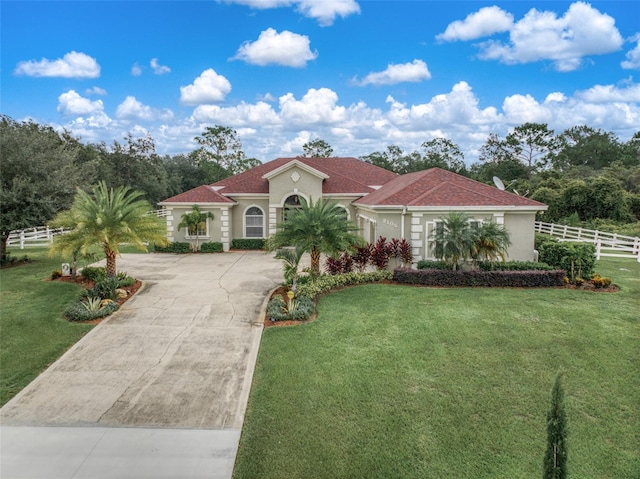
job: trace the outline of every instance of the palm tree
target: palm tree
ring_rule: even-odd
[[[473,256],[474,260],[493,260],[499,258],[505,262],[508,248],[511,244],[509,232],[503,226],[493,222],[486,222],[481,225],[476,232],[475,245]]]
[[[116,257],[119,253],[119,245],[125,243],[131,244],[143,251],[147,250],[146,242],[167,244],[165,221],[150,213],[151,204],[142,198],[143,192],[131,191],[128,187],[108,188],[103,181],[92,188],[92,195],[82,190],[78,189],[70,210],[61,211],[50,223],[52,227],[64,227],[72,230],[68,233],[56,236],[49,250],[50,255],[72,256],[77,250],[82,254],[88,254],[91,247],[97,245],[103,249],[106,259],[106,273],[108,277],[116,277]]]
[[[301,247],[297,247],[294,249],[288,248],[278,249],[276,252],[275,259],[279,259],[283,260],[284,278],[286,283],[291,283],[292,285],[291,289],[295,293],[297,289],[297,283],[299,264],[304,251]]]
[[[432,235],[431,244],[434,249],[436,258],[442,259],[451,266],[453,270],[457,270],[460,262],[468,259],[472,256],[474,249],[475,234],[470,225],[470,217],[466,214],[462,212],[450,212],[448,216],[441,219]]]
[[[288,246],[295,246],[310,254],[312,271],[320,275],[320,257],[322,253],[330,255],[350,249],[354,246],[362,244],[364,240],[354,232],[359,230],[352,222],[347,219],[342,208],[338,207],[336,202],[321,199],[314,203],[311,199],[308,203],[304,198],[300,198],[301,207],[288,211],[284,222],[278,225],[278,231],[267,241],[266,248],[271,251]]]
[[[206,223],[207,219],[214,219],[214,214],[210,212],[202,213],[198,205],[193,205],[191,213],[183,214],[181,217],[181,222],[177,225],[178,229],[187,227],[187,234],[191,236],[192,240],[195,237],[195,241],[192,245],[192,251],[198,251],[198,238],[199,240],[198,232],[206,229]]]

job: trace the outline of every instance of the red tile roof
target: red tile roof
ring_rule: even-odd
[[[380,206],[432,206],[453,207],[476,206],[514,206],[546,209],[546,205],[530,199],[507,192],[440,168],[434,168],[396,177],[378,190],[353,202],[357,205]]]
[[[227,203],[232,204],[236,202],[224,196],[217,192],[209,185],[203,185],[162,201],[161,204],[166,203],[187,203],[191,204],[200,203]]]
[[[370,186],[381,186],[397,176],[397,174],[354,158],[310,158],[298,157],[296,158],[279,158],[258,166],[250,170],[220,181],[214,184],[216,188],[225,186],[218,191],[224,195],[231,195],[241,193],[269,193],[269,181],[262,176],[290,162],[296,160],[329,176],[323,183],[323,194],[339,194],[358,193],[365,194],[375,190]]]

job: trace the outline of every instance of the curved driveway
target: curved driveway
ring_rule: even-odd
[[[124,255],[118,259],[118,268],[142,280],[145,286],[114,315],[95,328],[2,409],[1,477],[230,477],[241,429],[262,329],[257,322],[267,294],[282,280],[282,264],[261,252],[233,252],[213,255]],[[61,456],[65,458],[58,472],[50,469]]]

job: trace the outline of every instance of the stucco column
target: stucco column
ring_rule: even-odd
[[[418,213],[413,213],[411,217],[411,239],[413,259],[414,263],[423,259],[426,257],[426,238],[424,238],[424,232],[425,226],[423,223],[423,215]]]
[[[223,251],[228,252],[230,248],[230,232],[231,216],[230,211],[228,207],[221,207],[221,240],[223,247]]]
[[[276,227],[277,225],[277,206],[273,205],[269,205],[269,217],[268,232],[268,236],[271,236],[275,234],[277,229]]]
[[[166,223],[167,229],[167,238],[170,242],[174,242],[175,240],[173,236],[174,231],[175,229],[173,223],[174,219],[173,212],[173,208],[171,207],[166,207],[167,212],[165,216]]]

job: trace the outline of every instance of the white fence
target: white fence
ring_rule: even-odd
[[[593,243],[596,247],[596,256],[598,260],[601,257],[617,257],[635,259],[640,263],[640,238],[593,230],[577,227],[540,222],[535,222],[535,228],[536,232],[547,234],[565,241],[571,241],[588,242]]]
[[[26,247],[30,247],[47,246],[51,244],[54,236],[68,231],[70,231],[62,228],[50,228],[46,226],[42,226],[28,229],[11,231],[8,238],[7,243],[7,247],[18,247],[23,250]]]
[[[41,226],[23,230],[15,230],[10,232],[6,247],[18,247],[22,249],[29,247],[47,246],[51,244],[55,235],[62,234],[71,230],[60,228],[50,228],[46,226]],[[167,217],[168,210],[162,209],[153,211],[148,214],[154,214],[160,217]]]

